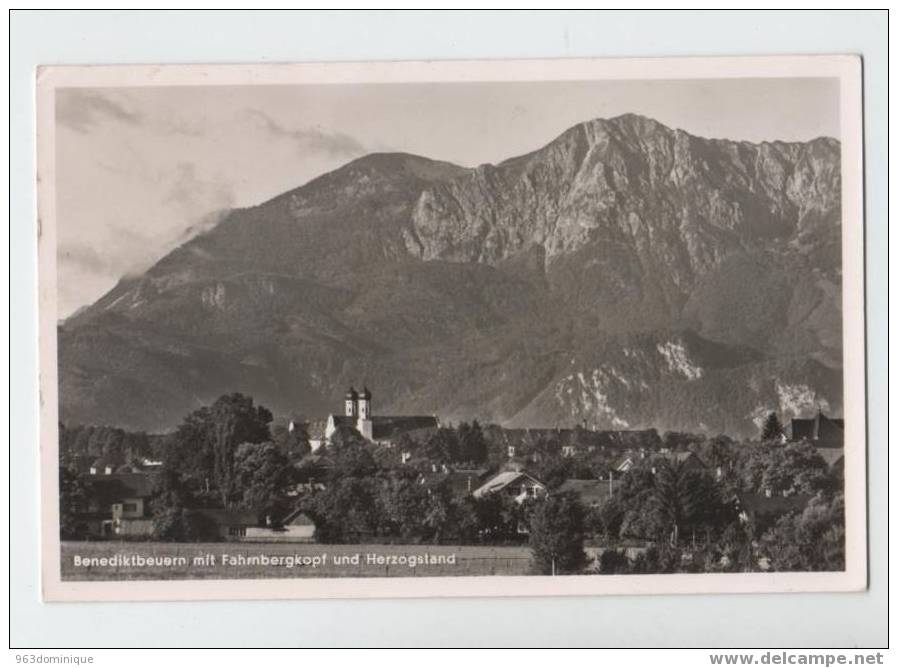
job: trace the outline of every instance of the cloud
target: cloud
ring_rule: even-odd
[[[93,126],[106,120],[110,120],[130,125],[139,125],[142,119],[141,114],[128,108],[123,104],[108,97],[94,91],[75,89],[59,89],[56,95],[56,119],[59,124],[64,125],[78,132],[86,132]]]
[[[60,244],[58,253],[59,261],[73,266],[83,271],[92,272],[106,272],[109,268],[109,258],[103,255],[93,246],[84,245],[83,243],[75,243],[73,244]]]
[[[138,111],[121,94],[115,97],[88,89],[61,89],[57,91],[56,106],[56,122],[80,133],[86,133],[95,127],[109,121],[115,122],[132,127],[143,127],[154,132],[167,135],[199,136],[204,132],[201,123],[195,119],[187,120],[171,116],[156,118]]]
[[[307,151],[318,151],[337,156],[357,156],[367,152],[366,147],[355,138],[345,133],[325,131],[319,127],[311,128],[290,128],[286,127],[264,112],[258,109],[245,109],[242,115],[275,139],[285,139],[295,143],[299,149]]]
[[[198,234],[214,226],[228,210],[234,207],[234,197],[231,187],[222,180],[213,178],[207,179],[200,178],[195,164],[181,161],[174,169],[172,182],[165,196],[164,203],[174,208],[189,225],[183,234],[178,237],[180,241],[185,241],[184,234]]]

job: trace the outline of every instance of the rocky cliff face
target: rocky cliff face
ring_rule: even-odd
[[[496,166],[485,165],[460,178],[430,188],[421,194],[413,213],[413,231],[406,240],[409,252],[423,260],[442,259],[495,264],[534,244],[544,248],[547,270],[584,250],[588,265],[604,267],[597,281],[617,283],[621,289],[659,288],[668,306],[678,306],[699,280],[731,254],[756,250],[817,254],[829,277],[838,272],[840,181],[838,142],[822,138],[806,144],[767,143],[759,145],[702,139],[632,114],[608,120],[596,120],[575,127],[541,150]]]
[[[278,412],[317,414],[337,406],[343,384],[367,381],[383,410],[437,412],[448,418],[477,418],[540,426],[581,422],[609,428],[644,427],[753,433],[758,416],[775,408],[792,415],[821,406],[841,410],[840,215],[839,144],[833,140],[755,144],[698,138],[642,117],[629,115],[580,124],[531,154],[470,170],[409,155],[372,154],[259,206],[229,213],[215,228],[181,246],[140,278],[126,280],[60,329],[63,420],[156,428],[169,426],[197,404],[225,391],[246,390]]]

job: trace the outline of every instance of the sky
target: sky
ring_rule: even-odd
[[[725,79],[721,80],[437,83],[263,86],[203,86],[58,89],[56,93],[57,212],[59,316],[63,318],[100,297],[126,275],[142,272],[172,249],[215,222],[224,209],[255,205],[365,154],[378,151],[403,151],[470,167],[499,161],[535,150],[579,122],[636,112],[698,136],[753,141],[805,141],[820,136],[839,137],[838,81],[834,79]]]

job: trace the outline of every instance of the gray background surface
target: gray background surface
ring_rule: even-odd
[[[10,516],[10,642],[12,647],[367,646],[748,646],[771,647],[828,646],[885,646],[887,641],[887,17],[885,11],[710,12],[706,11],[518,12],[429,13],[381,12],[252,13],[238,12],[15,12],[11,15],[10,116],[10,324],[10,366],[10,504],[18,510]],[[75,604],[44,604],[40,601],[39,554],[38,424],[34,167],[34,69],[38,64],[256,62],[785,54],[854,53],[864,56],[866,196],[870,590],[855,594],[737,595],[425,600]]]

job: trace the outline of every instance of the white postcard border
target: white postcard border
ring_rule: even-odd
[[[42,593],[45,601],[121,601],[339,598],[375,598],[505,596],[569,596],[603,594],[671,594],[859,591],[867,587],[866,390],[862,88],[860,57],[847,55],[757,57],[364,62],[236,65],[188,65],[50,66],[37,69],[38,277],[40,390],[41,547]],[[843,349],[845,444],[846,571],[835,573],[680,574],[670,575],[464,576],[371,578],[301,578],[87,582],[61,580],[58,495],[58,421],[55,157],[54,92],[59,87],[336,84],[356,83],[481,81],[722,79],[828,77],[840,79],[842,203],[842,249]]]

